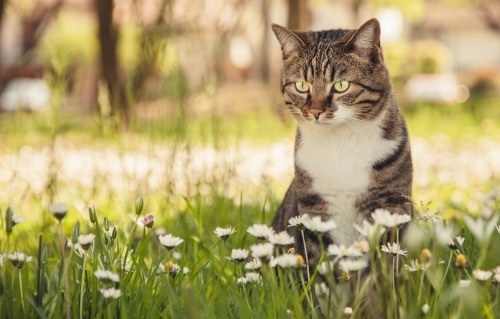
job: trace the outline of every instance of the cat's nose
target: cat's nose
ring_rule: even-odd
[[[320,114],[323,113],[323,110],[315,109],[310,109],[310,111],[316,119],[319,119]]]

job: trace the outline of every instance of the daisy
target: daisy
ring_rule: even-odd
[[[498,266],[492,270],[495,274],[500,274],[500,266]]]
[[[384,233],[386,229],[382,226],[378,224],[372,224],[365,220],[363,220],[362,226],[361,226],[354,224],[354,228],[364,236],[370,240],[374,240],[378,241],[379,237]]]
[[[332,272],[334,268],[334,263],[331,261],[325,261],[323,262],[317,266],[318,271],[321,275],[325,275]]]
[[[304,214],[302,215],[293,217],[289,219],[288,223],[289,223],[288,227],[292,227],[293,226],[297,227],[300,231],[303,231],[305,227],[305,221],[310,219],[309,215],[308,214]]]
[[[19,269],[22,269],[24,265],[25,262],[29,262],[33,261],[33,257],[32,257],[20,252],[15,252],[12,254],[8,254],[8,259],[11,261],[12,265]]]
[[[160,263],[159,262],[158,267],[156,273],[158,275],[167,273],[166,272],[166,270],[164,265]]]
[[[254,272],[250,272],[245,274],[245,279],[246,277],[247,282],[252,283],[258,283],[262,282],[262,276],[259,274]]]
[[[237,279],[237,284],[243,285],[247,284],[248,280],[246,277],[241,277]]]
[[[363,259],[351,260],[353,259],[344,259],[339,261],[339,268],[343,270],[352,271],[358,271],[368,266],[368,261]]]
[[[89,249],[92,244],[94,240],[95,236],[95,235],[91,233],[89,234],[79,235],[78,238],[78,243],[81,248],[86,251]]]
[[[112,272],[108,270],[98,270],[94,272],[94,275],[103,282],[103,283],[108,284],[112,282],[119,282],[119,275]]]
[[[146,227],[151,229],[152,228],[154,223],[154,219],[155,219],[153,214],[149,214],[142,218],[142,224]]]
[[[217,227],[214,231],[215,234],[224,241],[226,241],[229,237],[232,234],[236,232],[236,230],[235,229],[231,227],[227,228],[223,228]]]
[[[4,254],[0,254],[0,267],[4,266],[3,265],[3,261],[5,257],[4,258]]]
[[[486,281],[490,279],[492,277],[493,273],[492,271],[487,271],[476,269],[478,270],[473,270],[473,272],[472,272],[475,278],[480,281]]]
[[[183,274],[185,275],[190,272],[190,269],[187,267],[183,267]]]
[[[104,298],[109,299],[109,298],[118,299],[122,294],[120,290],[118,289],[112,288],[108,288],[110,289],[100,289],[100,291],[102,294]]]
[[[225,257],[228,259],[236,263],[240,263],[246,260],[248,256],[249,252],[248,250],[244,249],[233,249],[231,253],[231,257]]]
[[[264,244],[259,244],[253,245],[249,248],[252,252],[252,257],[262,261],[266,261],[270,260],[273,254],[274,246],[274,245],[270,243],[266,243]]]
[[[326,283],[323,282],[319,284],[315,284],[315,292],[317,296],[321,298],[323,297],[327,297],[329,293],[329,290],[326,284]]]
[[[246,263],[244,268],[248,270],[255,270],[260,269],[262,265],[260,261],[254,258],[253,260],[247,263]]]
[[[367,241],[366,240],[362,240],[362,241],[352,243],[354,244],[351,246],[358,250],[362,252],[360,253],[365,253],[369,252],[369,245]]]
[[[451,249],[458,249],[458,247],[457,247],[452,239],[451,238],[448,242],[448,247]],[[455,238],[460,246],[462,246],[465,240],[465,237],[456,236]]]
[[[258,239],[263,240],[268,240],[266,239],[273,235],[274,231],[272,228],[262,224],[254,224],[247,229],[248,234],[249,233]]]
[[[172,255],[173,258],[177,260],[180,260],[182,258],[182,254],[179,252],[173,252]]]
[[[382,244],[381,249],[381,251],[385,252],[390,253],[394,256],[399,255],[405,256],[406,257],[408,253],[407,250],[403,249],[401,249],[400,245],[396,243],[394,243],[391,245],[388,241],[387,246]]]
[[[488,246],[492,234],[496,227],[496,223],[499,217],[497,214],[493,216],[488,223],[483,218],[478,218],[475,220],[469,216],[464,216],[464,220],[466,224],[470,231],[478,241],[480,245],[484,247]]]
[[[430,308],[428,304],[424,304],[421,309],[423,314],[427,314],[427,313],[429,309]]]
[[[275,245],[279,245],[284,246],[289,245],[294,243],[294,238],[289,235],[286,231],[279,232],[281,233],[271,235],[268,239],[270,243],[271,243]]]
[[[303,222],[305,227],[310,230],[316,233],[324,233],[329,231],[337,227],[336,223],[332,220],[329,220],[325,222],[323,222],[320,216],[314,216],[316,217],[309,218],[304,220]]]
[[[349,315],[350,315],[354,312],[353,311],[351,307],[345,307],[344,310],[344,314]]]
[[[294,254],[283,254],[271,260],[271,264],[270,262],[271,267],[279,266],[282,268],[288,268],[293,267],[295,268],[304,267],[304,260],[302,256]]]
[[[495,274],[493,277],[493,281],[497,283],[500,283],[500,274]]]
[[[60,221],[66,216],[67,212],[67,208],[66,204],[62,203],[57,203],[55,204],[49,205],[48,208],[49,210],[56,219]]]
[[[158,237],[160,242],[166,249],[171,250],[181,244],[184,240],[180,238],[176,237],[171,234],[167,234],[169,235],[163,235]]]
[[[419,264],[419,261],[416,259],[410,261],[410,265],[404,265],[404,268],[408,270],[409,272],[413,272],[427,269],[429,266],[429,264]]]
[[[335,245],[329,245],[327,250],[329,255],[334,255],[339,257],[337,258],[348,257],[358,257],[362,256],[362,255],[361,251],[352,246],[348,247],[346,247],[343,245],[337,246],[339,245],[333,244]]]
[[[399,226],[408,222],[411,220],[411,216],[409,215],[392,214],[391,212],[385,209],[376,209],[371,215],[375,223],[384,226],[388,228]]]
[[[459,287],[461,288],[465,288],[470,286],[471,282],[470,280],[460,280],[459,283]]]

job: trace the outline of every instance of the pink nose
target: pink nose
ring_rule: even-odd
[[[311,109],[310,111],[316,119],[319,119],[320,114],[323,113],[323,110],[315,109]]]

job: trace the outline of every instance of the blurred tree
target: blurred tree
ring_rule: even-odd
[[[130,106],[126,92],[125,83],[119,79],[119,67],[117,53],[117,46],[119,34],[118,26],[113,21],[113,11],[114,7],[113,0],[95,0],[95,4],[98,20],[98,36],[100,47],[101,65],[102,75],[107,83],[109,101],[111,108],[111,114],[114,119],[118,110],[119,116],[119,123],[115,121],[115,125],[120,127],[125,130],[129,130],[130,120]]]
[[[310,26],[311,22],[311,12],[308,6],[308,0],[288,0],[288,9],[289,7],[288,16],[288,28],[294,30],[308,30]]]

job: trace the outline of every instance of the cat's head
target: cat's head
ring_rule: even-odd
[[[384,101],[387,97],[387,92],[391,90],[388,73],[384,63],[380,42],[380,26],[378,20],[372,18],[356,30],[345,30],[339,29],[314,32],[303,32],[293,31],[273,23],[272,28],[281,46],[284,63],[281,76],[281,87],[285,102],[298,122],[308,122],[322,126],[339,125],[351,125],[361,121],[365,122],[377,117],[384,108]]]

